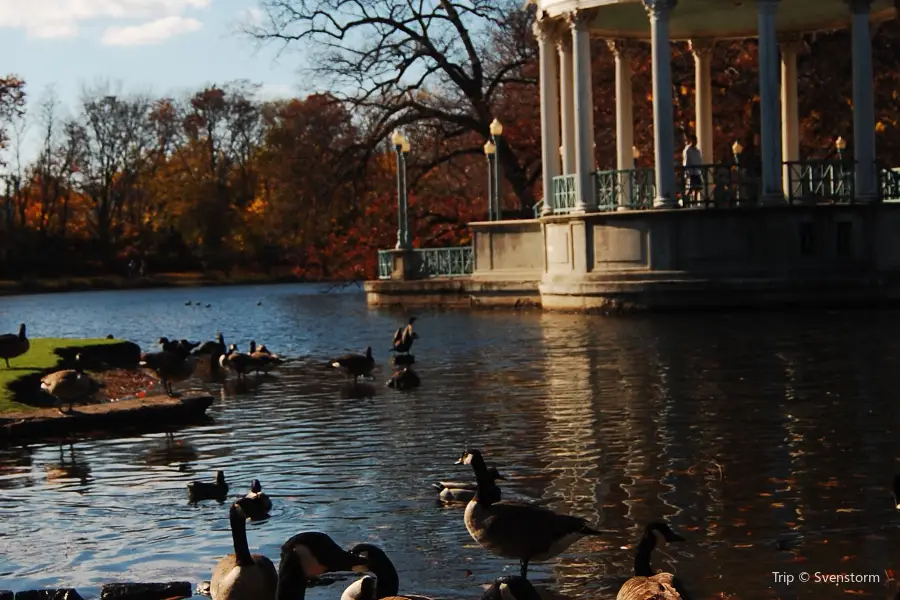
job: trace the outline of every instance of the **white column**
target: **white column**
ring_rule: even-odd
[[[575,173],[575,128],[574,105],[574,78],[572,44],[572,36],[560,36],[557,43],[560,62],[560,93],[562,132],[562,174]]]
[[[671,10],[676,6],[678,0],[643,0],[650,17],[651,34],[652,91],[653,103],[655,160],[655,172],[657,195],[654,201],[654,206],[660,208],[675,207],[675,165],[674,160],[675,142],[671,66],[671,50],[669,34]]]
[[[861,201],[874,201],[877,197],[878,180],[875,168],[875,121],[872,56],[869,17],[872,0],[849,0],[852,18],[851,24],[853,99],[853,123],[854,129],[853,148],[856,165],[855,190],[855,199]]]
[[[596,199],[593,182],[593,142],[592,115],[593,109],[592,92],[591,57],[589,26],[589,21],[593,14],[582,10],[571,11],[567,16],[572,34],[574,85],[575,156],[577,179],[577,193],[574,212],[584,212],[596,209]]]
[[[559,174],[560,114],[557,92],[558,72],[558,56],[554,46],[554,23],[548,19],[540,19],[534,23],[533,30],[538,42],[540,71],[540,100],[542,147],[542,166],[543,202],[542,215],[552,214],[553,180]]]
[[[762,179],[761,202],[776,203],[784,201],[784,192],[782,184],[781,126],[779,54],[775,18],[779,0],[757,0],[758,14],[758,50],[760,98]]]
[[[784,36],[780,41],[781,55],[781,84],[782,156],[784,162],[794,162],[800,160],[799,144],[799,123],[797,65],[797,58],[799,53],[805,50],[806,44],[801,33],[788,36]],[[790,180],[788,174],[790,167],[786,164],[783,168],[783,189],[786,197],[790,194]]]
[[[696,132],[698,139],[698,146],[705,164],[714,164],[713,125],[713,111],[711,81],[711,61],[716,40],[706,39],[692,39],[689,44],[694,57],[695,67],[695,110]]]
[[[618,40],[607,40],[607,46],[614,55],[615,59],[616,127],[617,155],[617,170],[628,170],[633,169],[634,121],[633,113],[632,58],[635,50],[633,42],[626,40],[620,39]]]

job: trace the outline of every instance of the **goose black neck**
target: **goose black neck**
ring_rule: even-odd
[[[233,504],[229,512],[231,530],[236,561],[239,566],[249,566],[254,564],[252,556],[250,552],[246,534],[246,529],[245,518],[242,512],[238,507],[237,504]]]
[[[500,489],[496,484],[494,479],[489,472],[483,458],[479,452],[471,455],[471,465],[476,476],[477,490],[474,498],[479,504],[490,505],[500,500]]]
[[[369,563],[371,571],[377,578],[377,598],[383,598],[397,595],[399,591],[399,576],[394,566],[388,557],[382,553],[369,551]]]
[[[306,576],[299,559],[292,550],[288,554],[283,554],[278,571],[278,579],[275,600],[304,600],[307,582]]]
[[[656,544],[656,541],[652,534],[642,538],[638,545],[634,565],[634,575],[641,577],[649,577],[654,575],[651,565],[651,556]]]

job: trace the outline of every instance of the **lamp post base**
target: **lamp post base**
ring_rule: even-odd
[[[395,280],[404,281],[417,279],[419,267],[416,254],[414,250],[410,248],[401,248],[399,247],[389,251],[392,258],[391,280]]]

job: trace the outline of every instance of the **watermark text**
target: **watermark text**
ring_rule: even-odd
[[[838,586],[849,584],[880,584],[883,580],[883,575],[879,574],[841,573],[807,572],[792,573],[775,571],[772,574],[774,578],[774,582],[788,585],[792,585],[796,583],[807,583],[822,584]]]

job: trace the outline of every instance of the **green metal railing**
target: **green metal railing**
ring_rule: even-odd
[[[553,177],[553,195],[551,199],[551,205],[553,209],[553,214],[565,214],[574,211],[577,194],[576,174],[570,174]]]
[[[853,161],[845,160],[786,161],[787,193],[787,200],[791,203],[815,203],[819,202],[850,203],[854,201],[854,191],[855,169]]]
[[[884,201],[900,201],[900,168],[887,168],[881,167],[879,170],[879,185],[880,199]]]
[[[759,183],[756,177],[750,176],[745,168],[733,163],[696,165],[688,167],[680,166],[676,167],[677,198],[683,207],[710,206],[724,207],[753,204],[758,200]]]
[[[418,249],[413,250],[415,258],[414,262],[415,266],[414,275],[416,279],[423,279],[435,277],[451,277],[471,275],[474,267],[474,254],[472,246]],[[391,251],[381,249],[378,253],[378,279],[390,279],[393,272],[393,256]]]
[[[614,170],[596,171],[593,176],[598,209],[602,211],[616,210],[620,208],[634,210],[652,208],[656,190],[654,178],[654,170],[649,168]]]

